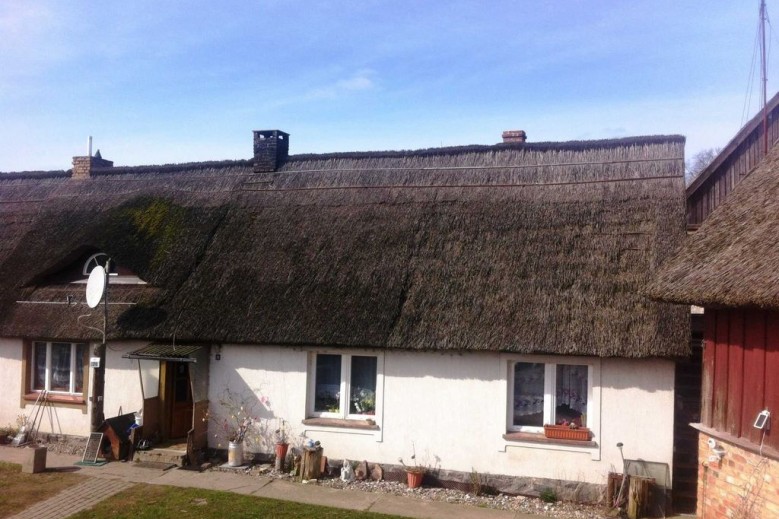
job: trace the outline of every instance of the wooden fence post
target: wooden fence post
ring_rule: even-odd
[[[649,489],[651,484],[654,483],[654,478],[650,478],[635,476],[631,476],[629,485],[627,514],[629,519],[639,519],[644,516],[649,496]]]

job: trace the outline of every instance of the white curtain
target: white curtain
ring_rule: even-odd
[[[514,379],[514,417],[542,413],[543,411],[544,397],[544,364],[538,363],[525,363],[519,362],[515,364]]]
[[[557,406],[568,405],[571,409],[581,413],[586,413],[588,383],[587,378],[588,367],[583,365],[558,365],[557,368],[556,392]]]

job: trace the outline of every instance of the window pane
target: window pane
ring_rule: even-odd
[[[335,413],[340,412],[341,355],[317,355],[316,362],[315,389],[315,398],[314,411],[319,412],[331,412]]]
[[[513,426],[543,426],[544,398],[544,383],[545,365],[541,363],[525,363],[517,362],[514,367],[514,380],[513,397],[514,411]]]
[[[87,345],[82,343],[76,345],[75,374],[74,392],[79,393],[83,393],[83,367],[85,354],[87,350]]]
[[[573,422],[581,426],[586,426],[587,395],[588,389],[588,365],[557,365],[556,372],[556,396],[555,419],[556,423]]]
[[[377,358],[365,356],[353,356],[351,360],[351,373],[350,404],[349,413],[371,415],[375,414],[375,399],[377,372]]]
[[[33,365],[33,380],[32,389],[37,390],[45,390],[46,362],[46,343],[40,342],[34,342]]]
[[[51,349],[51,371],[50,390],[55,391],[70,391],[70,367],[71,343],[53,343]]]

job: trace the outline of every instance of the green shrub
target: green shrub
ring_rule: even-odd
[[[552,503],[558,501],[557,495],[554,489],[547,488],[540,491],[539,497],[542,501],[548,503]]]

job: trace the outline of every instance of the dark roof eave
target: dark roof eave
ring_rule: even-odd
[[[686,189],[686,197],[689,198],[698,190],[729,157],[737,148],[762,122],[762,109],[740,129],[738,133],[734,136],[712,162],[704,170],[701,174],[696,177],[693,181]],[[771,112],[779,106],[779,93],[776,93],[766,105],[767,112]]]

